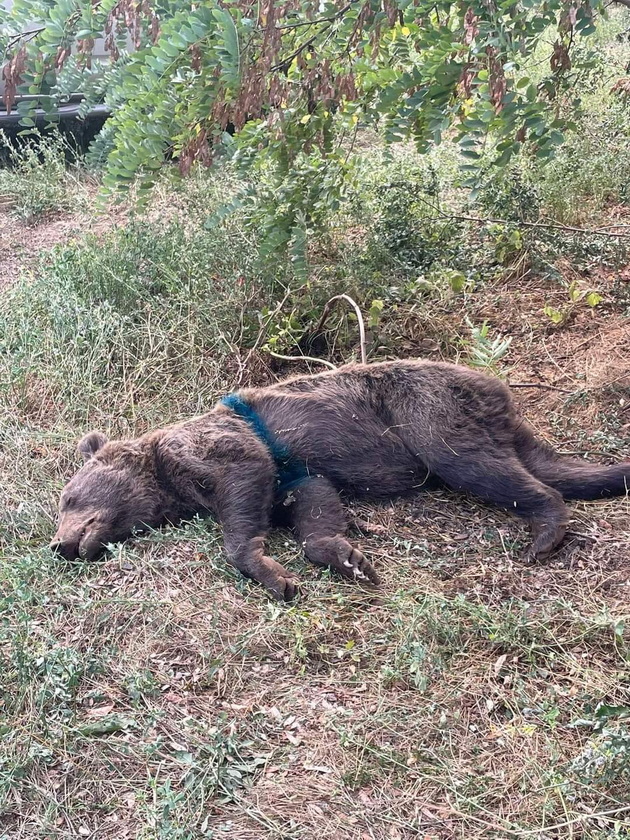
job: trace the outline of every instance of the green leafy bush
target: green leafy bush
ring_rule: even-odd
[[[493,217],[510,222],[535,221],[539,218],[542,204],[539,187],[534,183],[531,171],[522,164],[512,166],[505,170],[491,173],[483,179],[476,191],[476,198],[475,207],[489,217]]]
[[[404,152],[391,155],[375,147],[365,159],[357,173],[349,204],[352,224],[365,230],[362,239],[364,247],[359,257],[364,269],[372,270],[375,277],[393,272],[409,277],[428,271],[437,265],[459,266],[459,257],[465,247],[461,223],[443,213],[441,208],[444,172],[438,173],[437,162]]]

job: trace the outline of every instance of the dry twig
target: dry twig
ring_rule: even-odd
[[[289,356],[277,353],[269,349],[268,352],[272,357],[282,360],[291,361],[306,361],[317,364],[320,364],[336,371],[337,367],[333,363],[323,359],[303,355],[299,356]]]
[[[361,311],[357,303],[347,294],[341,294],[333,297],[329,300],[324,308],[321,318],[316,328],[315,333],[320,332],[332,308],[332,304],[339,300],[345,300],[353,307],[357,317],[360,335],[360,344],[361,360],[363,364],[367,363],[366,343],[364,322]]]
[[[546,390],[550,390],[570,395],[575,392],[569,390],[560,388],[556,386],[551,385],[542,383],[536,383],[530,382],[528,383],[508,383],[509,387],[514,388],[538,388]]]

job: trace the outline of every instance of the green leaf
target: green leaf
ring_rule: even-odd
[[[562,322],[564,318],[564,314],[560,311],[550,306],[545,306],[543,310],[544,314],[556,325]]]
[[[379,299],[372,300],[371,306],[369,312],[369,319],[368,324],[370,328],[376,328],[379,322],[383,311],[384,305],[384,301]]]
[[[122,715],[110,714],[100,719],[88,722],[77,727],[77,731],[82,735],[86,737],[93,737],[101,735],[111,734],[122,731],[125,731],[135,726],[135,721],[131,718]]]
[[[185,39],[177,32],[171,32],[168,37],[169,42],[171,47],[176,47],[179,51],[187,49],[188,45],[189,45],[186,39]]]
[[[466,277],[463,273],[456,271],[452,270],[447,273],[447,279],[450,286],[453,291],[458,293],[464,290],[466,283]]]
[[[622,705],[612,705],[601,703],[596,708],[595,713],[595,717],[599,719],[604,718],[608,719],[615,718],[621,719],[630,717],[630,706]]]

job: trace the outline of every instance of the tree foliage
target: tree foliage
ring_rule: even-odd
[[[228,149],[245,168],[273,165],[285,219],[285,241],[336,202],[348,160],[348,150],[358,126],[380,124],[389,142],[411,138],[422,151],[452,132],[472,170],[487,152],[502,166],[524,145],[545,159],[563,139],[567,113],[561,104],[576,82],[589,52],[575,45],[595,30],[597,18],[605,12],[599,0],[258,0],[18,0],[0,27],[0,47],[4,47],[5,103],[10,110],[18,94],[32,95],[18,104],[25,126],[32,125],[32,108],[41,107],[53,114],[55,103],[79,88],[86,92],[85,108],[102,96],[114,112],[100,139],[107,152],[105,190],[111,192],[140,179],[141,191],[150,187],[165,159],[175,157],[183,174],[197,161],[208,164]],[[546,73],[534,82],[525,70],[544,38],[551,45],[545,60]],[[113,62],[104,74],[90,61],[95,38],[103,35]],[[312,193],[325,171],[327,189]]]

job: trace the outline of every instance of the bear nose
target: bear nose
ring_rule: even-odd
[[[67,560],[70,561],[78,559],[79,555],[79,545],[77,541],[64,541],[55,539],[50,544],[50,549],[55,553]]]

